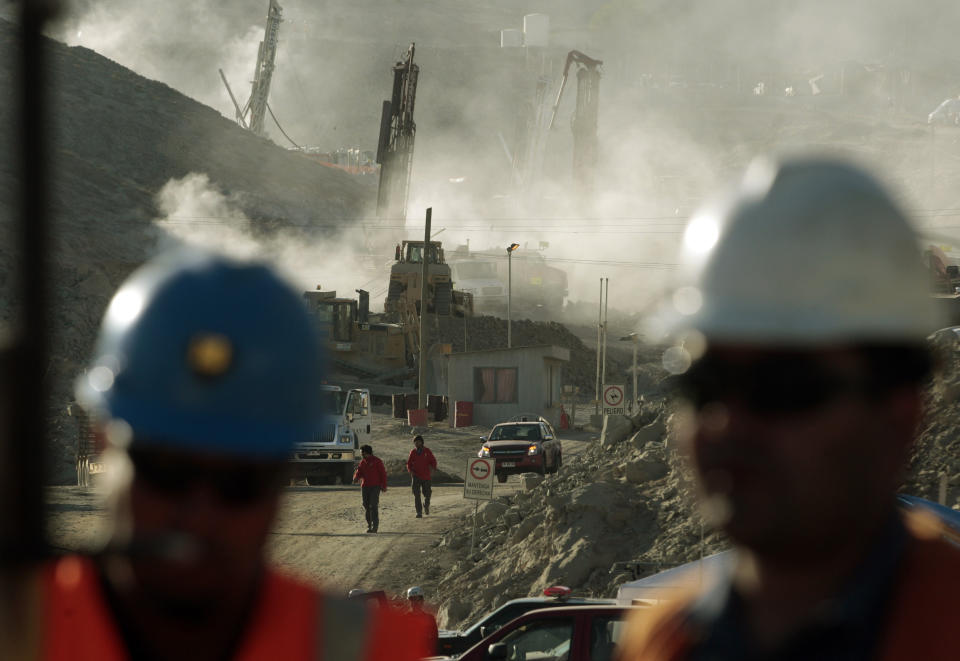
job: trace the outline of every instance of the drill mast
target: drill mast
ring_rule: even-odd
[[[413,62],[416,44],[411,43],[404,59],[393,66],[394,81],[391,99],[383,102],[380,133],[376,161],[381,165],[377,206],[378,218],[405,221],[416,126],[413,118],[419,66]]]
[[[554,106],[549,127],[553,128],[563,92],[567,82],[570,68],[573,63],[578,63],[576,107],[572,122],[573,140],[573,177],[575,183],[583,193],[592,192],[598,155],[597,123],[598,111],[598,101],[601,60],[596,60],[574,49],[568,53],[560,88]]]
[[[250,114],[249,129],[258,135],[264,136],[264,122],[272,76],[275,66],[282,9],[276,0],[269,0],[264,40],[259,45],[257,61],[252,87],[251,95],[244,109],[238,118],[241,123],[248,110]]]

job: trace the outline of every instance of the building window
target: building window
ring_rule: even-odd
[[[518,402],[517,391],[517,383],[518,369],[514,368],[474,367],[474,403],[479,404],[506,404]]]

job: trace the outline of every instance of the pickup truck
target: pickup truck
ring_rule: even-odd
[[[505,625],[480,641],[457,658],[461,661],[491,661],[495,660],[520,661],[612,661],[627,619],[637,611],[639,607],[610,605],[590,605],[547,608],[529,612]]]

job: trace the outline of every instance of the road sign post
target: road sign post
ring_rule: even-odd
[[[477,518],[479,504],[480,500],[491,500],[493,496],[495,469],[495,460],[490,458],[471,458],[467,460],[464,481],[464,499],[475,499],[475,509],[470,552],[471,558],[475,547],[478,523]]]
[[[609,384],[603,384],[601,391],[602,395],[601,398],[604,416],[609,415],[625,415],[625,391],[623,385]]]

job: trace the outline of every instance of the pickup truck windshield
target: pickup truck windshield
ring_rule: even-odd
[[[517,424],[515,425],[502,425],[495,427],[490,436],[489,440],[493,441],[498,440],[541,440],[541,436],[540,429],[538,424]]]
[[[341,391],[322,391],[320,399],[321,410],[323,414],[340,415],[343,411],[344,403],[346,394]]]

